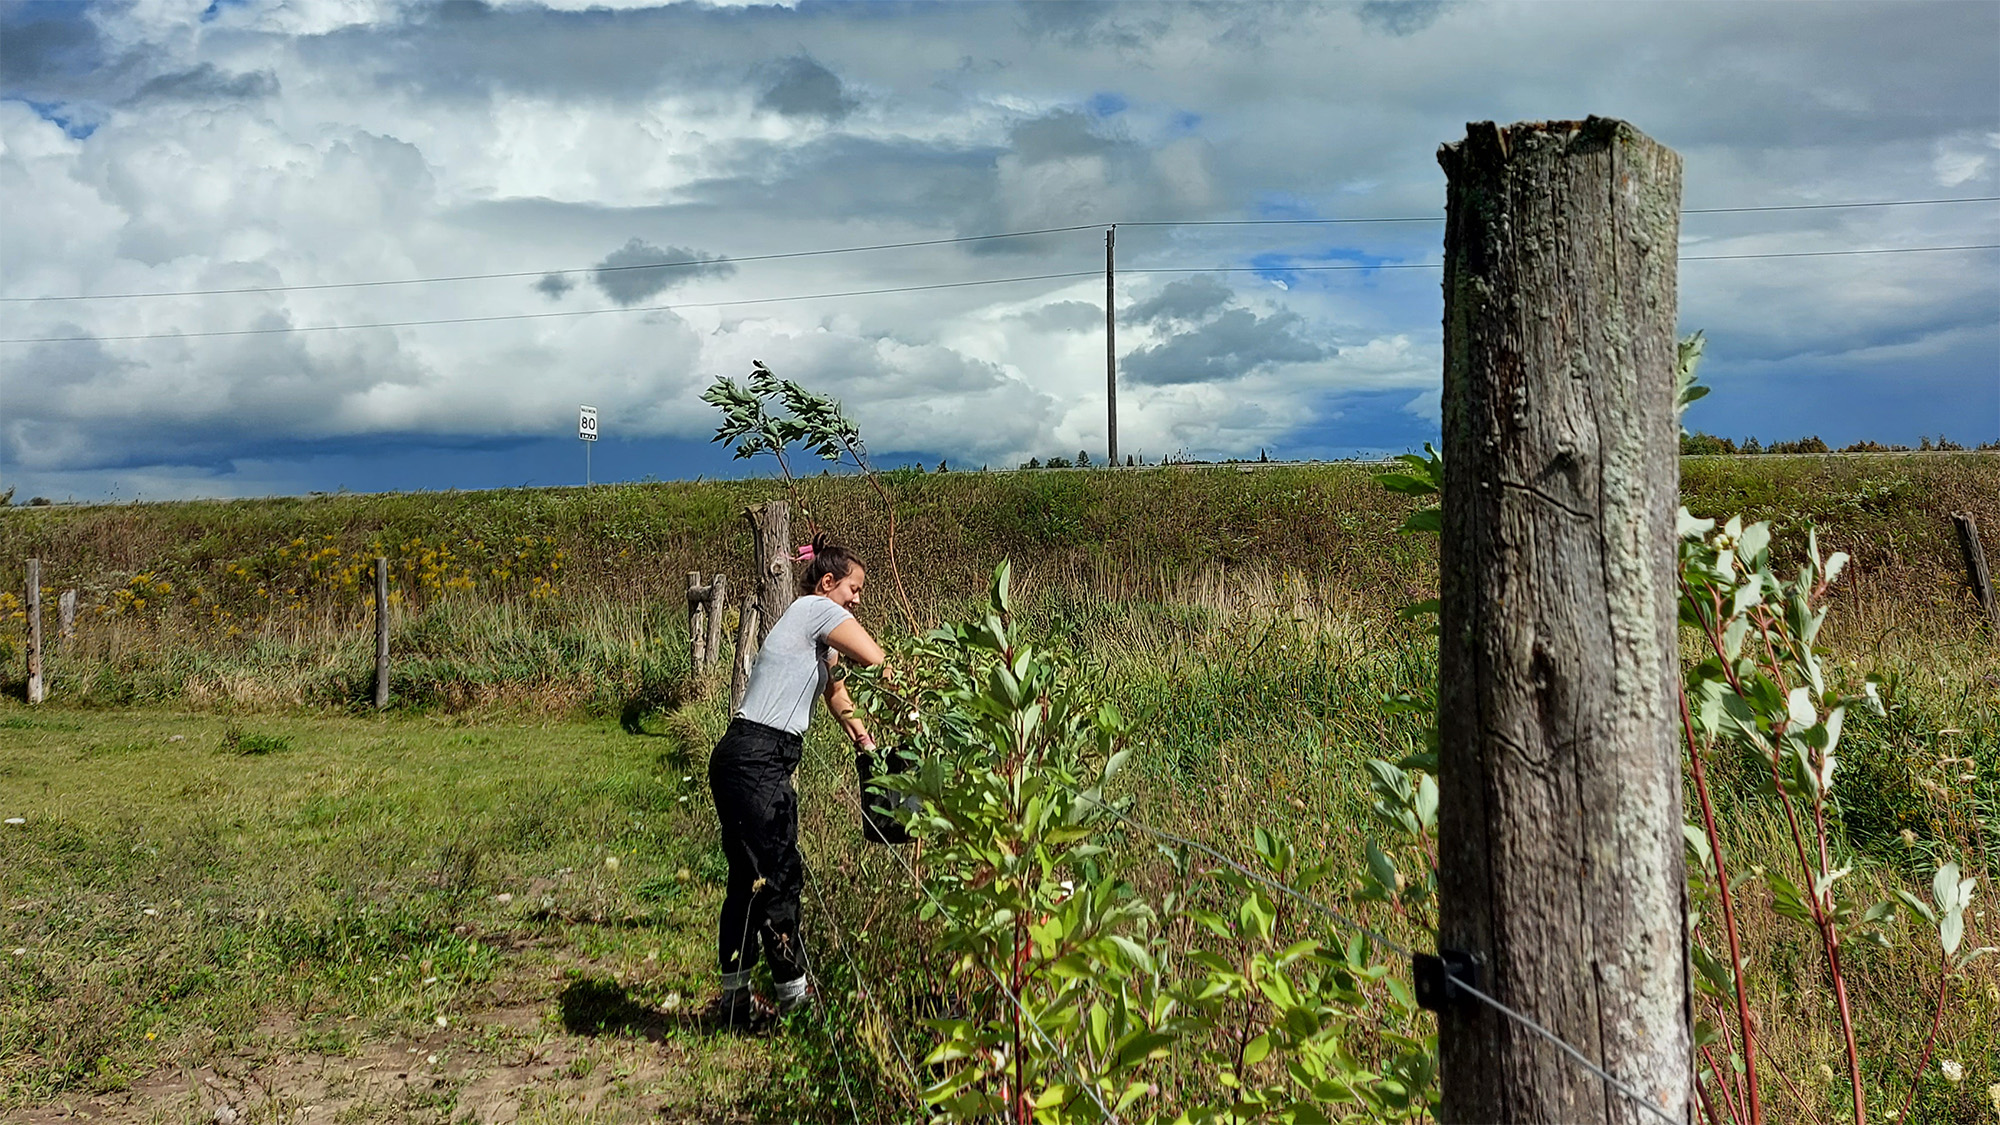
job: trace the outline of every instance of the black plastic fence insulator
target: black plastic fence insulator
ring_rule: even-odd
[[[1471,953],[1459,950],[1443,949],[1436,955],[1417,953],[1413,955],[1413,976],[1417,1003],[1422,1008],[1436,1012],[1477,1007],[1477,997],[1454,986],[1455,981],[1476,989],[1482,987],[1477,962]]]

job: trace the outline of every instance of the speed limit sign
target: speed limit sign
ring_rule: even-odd
[[[581,405],[578,423],[579,439],[585,441],[596,441],[598,437],[598,421],[596,407],[588,405]]]

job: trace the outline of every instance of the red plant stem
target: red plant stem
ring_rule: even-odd
[[[1729,947],[1745,1065],[1750,1125],[1762,1125],[1763,1116],[1757,1076],[1755,1044],[1746,992],[1743,981],[1744,968],[1733,901],[1733,895],[1703,767],[1696,740],[1686,693],[1684,688],[1679,694],[1684,733],[1688,743],[1690,762],[1718,884]]]
[[[1714,1106],[1707,1089],[1697,1081],[1696,1086],[1696,1092],[1701,1104],[1705,1120],[1714,1125],[1720,1125],[1721,1120],[1716,1114]]]
[[[1729,1121],[1740,1123],[1742,1119],[1730,1083],[1712,1049],[1704,1046],[1700,1051],[1714,1075],[1716,1086],[1724,1096],[1723,1106],[1729,1111]],[[1697,1080],[1696,1085],[1710,1121],[1719,1124],[1721,1120],[1715,1112],[1713,1103],[1705,1087]]]
[[[1911,1078],[1911,1084],[1905,1100],[1897,1116],[1897,1121],[1906,1120],[1924,1070],[1931,1056],[1940,1027],[1946,1004],[1950,977],[1950,964],[1941,954],[1941,973],[1938,1002],[1922,1055]]]

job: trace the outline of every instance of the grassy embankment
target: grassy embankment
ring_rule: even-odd
[[[753,482],[550,492],[364,497],[8,512],[0,524],[0,581],[18,585],[20,557],[41,554],[49,587],[83,589],[82,635],[54,661],[57,706],[0,715],[0,790],[30,823],[0,835],[0,942],[30,951],[0,968],[0,1106],[138,1083],[159,1064],[241,1063],[248,1043],[277,1044],[294,1058],[358,1059],[385,1043],[444,1046],[440,1061],[389,1091],[348,1076],[349,1104],[365,1119],[471,1109],[500,1075],[524,1087],[527,1116],[575,1116],[579,1091],[604,1115],[650,1103],[692,1120],[702,1105],[845,1120],[845,1086],[894,1106],[898,1071],[870,1009],[834,999],[856,1039],[799,1027],[785,1046],[694,1035],[672,1013],[703,994],[719,870],[699,767],[724,714],[687,685],[680,588],[689,569],[743,574],[748,541],[734,512],[777,486]],[[1136,787],[1147,814],[1238,849],[1253,822],[1352,860],[1365,801],[1359,759],[1399,752],[1415,731],[1380,712],[1380,696],[1434,675],[1433,647],[1389,612],[1432,581],[1422,544],[1391,535],[1404,507],[1347,467],[1285,470],[903,477],[897,482],[904,569],[921,613],[948,613],[978,592],[993,559],[1014,557],[1040,623],[1096,655],[1108,692],[1150,719]],[[1990,832],[2000,827],[2000,663],[1967,614],[1945,511],[1965,509],[2000,527],[2000,461],[1975,456],[1686,463],[1689,507],[1777,520],[1779,542],[1800,546],[1807,522],[1855,557],[1824,638],[1847,662],[1902,673],[1891,717],[1850,724],[1840,798],[1864,879],[1916,888],[1933,858],[1958,857],[1983,877],[1969,941],[1993,942]],[[807,853],[881,997],[919,990],[892,919],[899,874],[857,843],[841,790],[846,757],[819,742],[804,773]],[[1803,933],[1746,909],[1751,967],[1772,1050],[1804,1101],[1772,1082],[1770,1104],[1832,1120],[1841,1063],[1824,979]],[[1895,952],[1856,954],[1862,1033],[1886,1110],[1927,1025],[1934,960],[1920,935]],[[1942,1038],[1966,1079],[1950,1085],[1933,1063],[1913,1120],[1980,1120],[2000,1043],[2000,989],[1990,969],[1958,986]],[[369,644],[361,566],[378,551],[398,559],[400,718],[342,717],[366,691]],[[1717,779],[1739,869],[1782,859],[1769,811],[1743,771]],[[856,543],[877,542],[873,510],[851,483],[813,481],[810,495]],[[685,702],[656,739],[622,732],[610,721]],[[878,564],[867,617],[891,627],[885,569]],[[808,922],[829,945],[827,915],[810,894]]]

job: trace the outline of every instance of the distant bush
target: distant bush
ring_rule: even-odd
[[[1684,433],[1680,440],[1680,451],[1682,455],[1725,455],[1739,452],[1737,445],[1733,440],[1698,431],[1691,434]]]
[[[1809,454],[1830,452],[1830,448],[1824,440],[1815,435],[1788,442],[1774,442],[1764,452],[1776,454]]]

